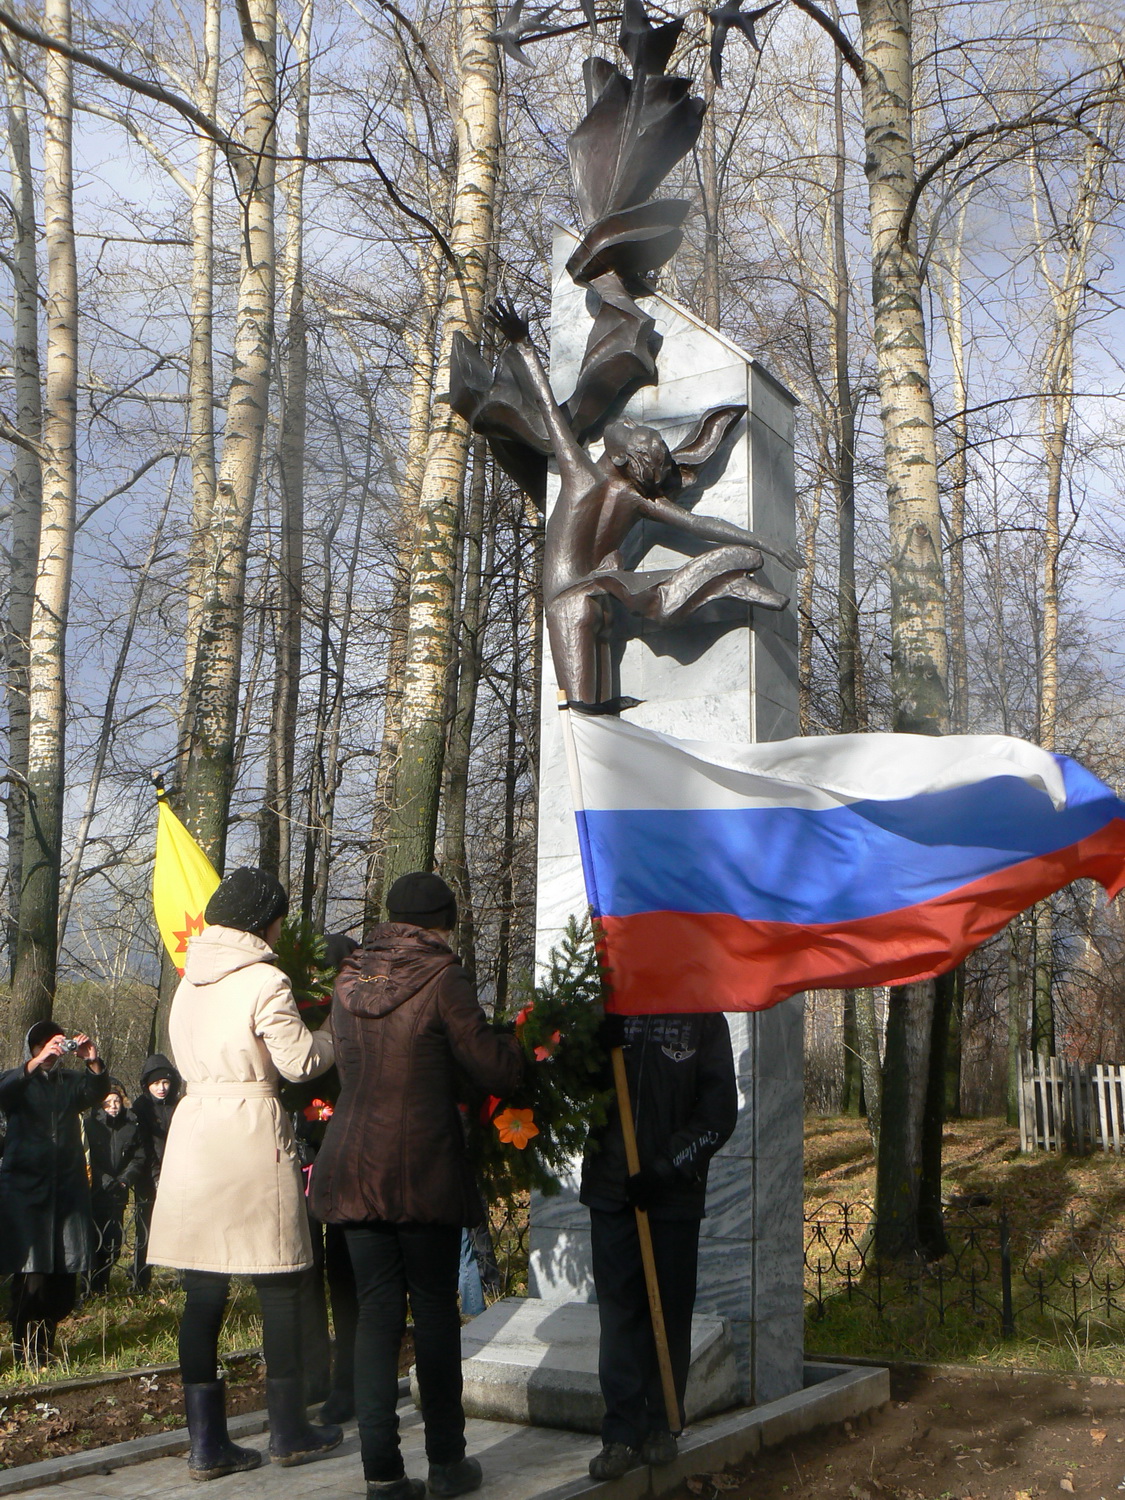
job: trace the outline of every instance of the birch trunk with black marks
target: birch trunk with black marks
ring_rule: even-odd
[[[469,434],[467,424],[446,405],[434,406],[421,485],[409,598],[398,767],[383,872],[387,886],[403,871],[431,868],[434,856],[446,734],[444,714],[456,619],[454,594],[459,514],[466,468]],[[499,76],[496,45],[487,38],[496,25],[494,5],[457,0],[455,14],[459,103],[455,121],[458,155],[448,239],[457,264],[447,268],[441,319],[439,369],[446,376],[453,333],[461,331],[474,343],[480,339],[499,170]]]
[[[211,136],[199,135],[191,200],[192,264],[191,275],[188,381],[188,416],[192,482],[192,526],[189,547],[185,647],[184,692],[181,707],[177,780],[183,778],[190,737],[189,721],[190,695],[199,640],[209,547],[210,525],[216,489],[213,340],[214,302],[214,196],[216,145]],[[213,117],[217,109],[221,34],[221,0],[205,0],[203,23],[203,67],[199,97],[200,107]]]
[[[12,445],[12,503],[5,653],[8,724],[7,842],[8,846],[8,950],[10,971],[15,964],[22,878],[29,734],[28,657],[42,509],[42,474],[36,453],[18,445]],[[13,307],[12,348],[15,426],[32,444],[39,445],[42,432],[42,393],[39,348],[39,287],[34,187],[28,117],[18,44],[10,38],[4,56],[11,191]]]
[[[413,364],[405,460],[399,494],[400,510],[397,526],[396,566],[392,594],[382,728],[376,777],[364,899],[364,933],[382,920],[385,857],[400,754],[411,569],[418,504],[425,461],[435,377],[437,315],[442,282],[442,264],[436,247],[428,247],[420,266],[421,291],[417,313],[417,331],[412,342]]]
[[[43,207],[47,270],[45,382],[42,427],[42,508],[28,657],[28,766],[19,931],[12,987],[12,1033],[16,1036],[51,1013],[56,980],[58,921],[65,758],[66,683],[65,650],[72,576],[77,488],[78,301],[73,209],[73,70],[69,60],[53,52],[45,60]],[[45,0],[44,29],[56,39],[71,41],[71,0]]]
[[[921,269],[913,222],[906,219],[916,178],[912,123],[912,13],[910,0],[858,0],[864,68],[862,96],[872,251],[872,304],[889,514],[893,728],[900,732],[940,734],[948,731],[946,604],[934,416],[922,298]],[[896,1129],[880,1131],[877,1177],[876,1243],[882,1253],[910,1253],[932,1232],[933,1205],[921,1203],[924,1170],[929,1185],[929,1158],[923,1149],[924,1125],[931,1130],[935,1113],[927,1108],[935,1011],[935,988],[932,982],[895,988],[889,998],[883,1078],[882,1118],[894,1120]]]
[[[1102,138],[1104,113],[1096,120],[1097,136],[1085,144],[1075,203],[1058,226],[1057,209],[1047,216],[1042,212],[1042,188],[1033,151],[1029,155],[1030,192],[1037,232],[1037,257],[1041,276],[1048,291],[1051,320],[1044,360],[1040,423],[1044,452],[1046,488],[1043,534],[1042,614],[1039,646],[1038,739],[1043,749],[1056,750],[1059,707],[1060,566],[1064,540],[1059,516],[1070,426],[1073,414],[1075,340],[1087,290],[1087,270],[1109,155]],[[1034,921],[1034,989],[1031,1050],[1053,1056],[1056,1050],[1053,996],[1053,915],[1050,899],[1036,905]],[[1057,224],[1052,233],[1061,241],[1061,263],[1056,271],[1049,255],[1051,237],[1043,229],[1045,218]]]
[[[243,128],[239,151],[231,157],[238,188],[240,267],[232,372],[202,588],[198,638],[187,712],[188,755],[181,793],[181,816],[218,870],[223,868],[236,750],[248,539],[257,492],[267,420],[273,346],[275,277],[274,212],[276,85],[276,12],[274,0],[244,0],[239,9],[243,43]]]
[[[475,932],[466,839],[470,760],[481,664],[484,571],[483,545],[488,463],[486,443],[479,438],[473,444],[473,465],[463,535],[462,584],[455,699],[446,755],[441,871],[458,898],[457,950],[471,972],[475,970]]]
[[[305,0],[292,49],[296,58],[294,153],[298,159],[282,185],[287,217],[283,277],[287,322],[278,457],[281,496],[277,582],[274,695],[267,753],[266,797],[262,814],[260,864],[277,875],[288,891],[293,877],[293,782],[301,667],[305,529],[304,516],[305,452],[307,416],[308,330],[304,280],[304,158],[308,152],[312,0]]]

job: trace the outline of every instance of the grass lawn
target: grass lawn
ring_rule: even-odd
[[[129,1292],[123,1268],[114,1271],[109,1295],[89,1299],[80,1310],[59,1325],[55,1360],[39,1372],[13,1366],[7,1348],[0,1371],[0,1397],[12,1389],[175,1362],[177,1358],[177,1331],[184,1300],[175,1272],[156,1270],[150,1291],[143,1296]],[[262,1339],[256,1299],[249,1282],[233,1280],[232,1293],[220,1341],[220,1354],[258,1347]]]
[[[949,1206],[951,1255],[926,1267],[876,1267],[865,1249],[866,1210],[874,1198],[874,1165],[869,1138],[861,1120],[810,1118],[806,1123],[806,1347],[812,1353],[988,1364],[1125,1376],[1125,1163],[1107,1154],[1078,1157],[1018,1152],[1018,1131],[995,1119],[949,1122],[943,1141],[943,1197]],[[1002,1211],[1009,1229],[1014,1336],[1003,1337],[1000,1225]]]

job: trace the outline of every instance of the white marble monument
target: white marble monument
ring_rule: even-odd
[[[701,1242],[697,1312],[726,1318],[733,1334],[742,1400],[758,1405],[801,1390],[803,1375],[803,1013],[799,996],[758,1015],[730,1015],[741,1103],[738,1129],[712,1163]],[[678,442],[705,410],[724,403],[745,402],[748,408],[720,478],[699,499],[698,508],[750,529],[783,548],[794,541],[793,397],[742,350],[672,301],[656,295],[643,301],[662,336],[658,386],[640,390],[625,410]],[[785,738],[797,734],[797,621],[793,604],[783,612],[757,611],[748,629],[745,612],[665,630],[647,626],[623,645],[619,692],[644,701],[625,715],[630,721],[684,738],[751,741]],[[586,904],[551,661],[545,651],[539,809],[537,958],[544,961],[571,914],[581,915]],[[559,1197],[532,1200],[530,1293],[549,1300],[591,1299],[588,1220],[571,1181]],[[552,304],[551,379],[560,400],[573,389],[590,323],[584,294],[563,269],[576,239],[562,229],[556,234]],[[647,569],[684,561],[684,540],[651,529],[635,561],[631,538],[627,563]],[[758,578],[791,595],[796,580],[768,556]],[[554,477],[547,505],[558,491]]]

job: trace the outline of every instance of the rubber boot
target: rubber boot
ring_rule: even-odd
[[[230,1441],[227,1430],[225,1403],[225,1385],[221,1379],[204,1383],[184,1384],[183,1388],[190,1442],[188,1461],[189,1475],[193,1480],[206,1481],[259,1467],[263,1459],[258,1451],[237,1446]]]
[[[326,1455],[342,1442],[343,1430],[339,1425],[313,1426],[307,1418],[304,1378],[298,1377],[282,1379],[266,1379],[266,1394],[270,1428],[269,1450],[272,1461],[283,1466],[291,1466],[314,1461]]]

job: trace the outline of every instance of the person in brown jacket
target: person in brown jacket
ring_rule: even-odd
[[[409,1298],[425,1432],[429,1490],[436,1496],[455,1496],[480,1487],[481,1465],[465,1454],[457,1285],[462,1227],[480,1224],[483,1210],[467,1156],[457,1105],[456,1071],[460,1068],[479,1089],[503,1096],[518,1086],[524,1066],[516,1039],[492,1031],[450,943],[457,916],[454,894],[439,876],[415,872],[398,878],[387,895],[389,922],[377,927],[364,946],[345,960],[336,982],[331,1017],[342,1089],[313,1171],[309,1205],[319,1220],[343,1226],[356,1278],[359,1308],[355,1355],[355,1402],[368,1500],[422,1500],[427,1485],[406,1477],[398,1440],[397,1399],[398,1361]]]

